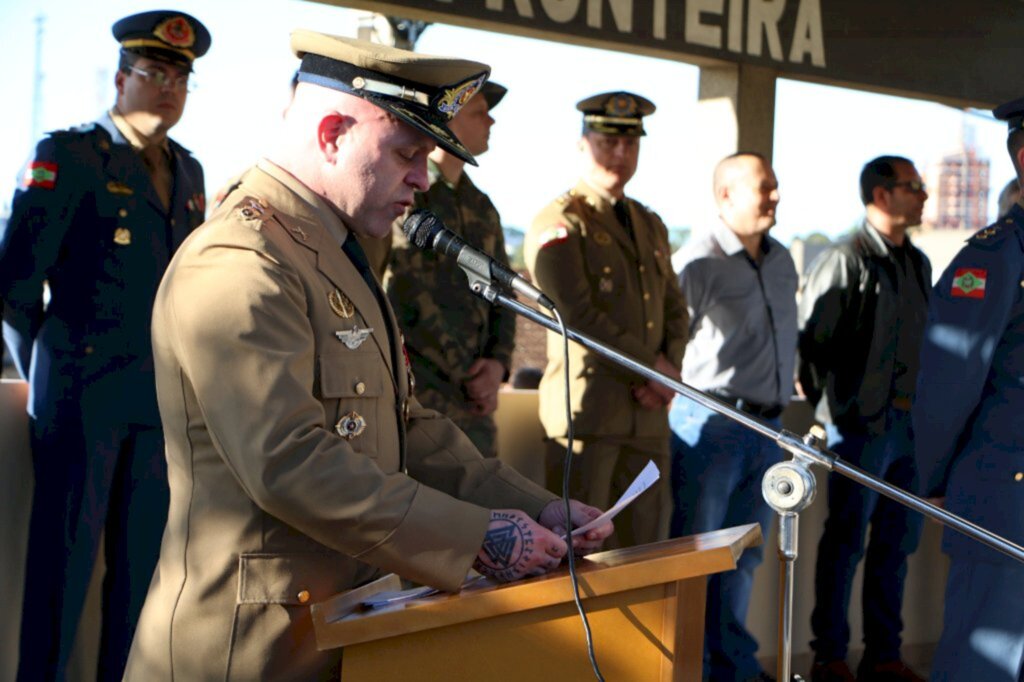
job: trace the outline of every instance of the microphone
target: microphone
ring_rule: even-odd
[[[419,248],[430,250],[456,258],[459,266],[469,273],[487,281],[493,280],[550,310],[554,310],[554,302],[536,287],[519,275],[495,260],[490,256],[469,246],[464,240],[447,228],[437,216],[425,209],[418,209],[409,215],[403,225],[403,231],[409,240]]]

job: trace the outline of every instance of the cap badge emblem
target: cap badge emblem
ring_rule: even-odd
[[[357,437],[363,433],[367,425],[365,419],[355,411],[351,411],[340,419],[335,426],[336,431],[339,435],[347,440],[351,440]]]
[[[339,331],[335,332],[336,337],[350,350],[356,350],[369,336],[373,332],[373,328],[360,328],[356,325],[348,330]]]
[[[351,318],[355,312],[354,306],[348,298],[337,289],[334,289],[328,296],[329,303],[332,310],[335,314],[344,319]]]
[[[610,98],[605,106],[605,113],[614,116],[634,116],[638,110],[638,103],[633,97],[625,94],[617,94]]]
[[[183,17],[177,16],[168,19],[160,23],[154,28],[153,33],[157,38],[170,45],[176,47],[187,48],[192,46],[195,42],[195,35],[189,22]]]
[[[449,120],[453,118],[458,112],[482,85],[486,79],[487,74],[485,73],[446,90],[442,93],[440,98],[436,105],[438,110],[446,115]]]

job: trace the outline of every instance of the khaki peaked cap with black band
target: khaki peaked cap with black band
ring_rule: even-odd
[[[447,124],[470,98],[481,89],[490,73],[490,66],[468,60],[422,54],[365,41],[298,29],[291,34],[291,47],[294,54],[302,60],[298,72],[298,81],[335,89],[366,100],[387,111],[431,137],[443,148],[469,163],[476,165],[474,158],[449,129]]]
[[[650,100],[635,94],[623,91],[615,91],[594,95],[578,102],[576,108],[584,114],[583,123],[584,132],[591,131],[611,135],[646,136],[642,121],[643,117],[654,113],[656,107]]]
[[[487,81],[481,88],[480,96],[484,98],[488,105],[488,110],[493,110],[504,97],[507,93],[507,88],[504,86],[492,81]]]

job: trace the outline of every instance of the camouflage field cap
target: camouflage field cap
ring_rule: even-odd
[[[489,110],[493,110],[507,93],[507,88],[504,86],[492,81],[487,81],[482,87],[480,94],[487,102]]]
[[[472,156],[448,128],[448,123],[468,100],[483,86],[490,72],[488,65],[467,60],[422,54],[364,41],[299,29],[291,34],[291,50],[302,60],[298,72],[298,80],[338,90],[365,99],[432,137],[441,147],[469,163],[476,164]]]
[[[615,91],[594,95],[578,102],[575,108],[584,113],[583,130],[613,135],[641,136],[646,135],[642,121],[643,117],[652,114],[656,108],[650,100],[635,94],[623,91]]]
[[[206,53],[211,45],[211,36],[206,27],[194,17],[182,12],[166,10],[158,10],[135,14],[117,21],[112,27],[112,33],[121,46],[123,50],[154,59],[181,65],[191,70],[192,62]]]

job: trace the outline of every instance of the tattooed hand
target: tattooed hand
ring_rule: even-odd
[[[560,499],[548,503],[542,510],[538,520],[541,525],[551,530],[560,537],[564,537],[571,529],[585,525],[602,514],[601,510],[573,499],[569,500],[571,513],[570,524],[565,523],[565,502]],[[607,521],[581,535],[572,538],[573,549],[576,555],[586,554],[600,548],[606,538],[612,534],[614,527],[612,521]]]
[[[567,552],[567,547],[564,540],[536,522],[520,510],[491,510],[491,520],[480,551],[473,567],[482,574],[504,581],[513,581],[528,576],[541,575],[557,567]]]

